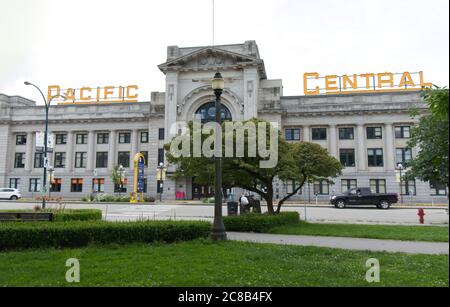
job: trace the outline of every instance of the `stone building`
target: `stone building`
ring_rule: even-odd
[[[406,147],[415,121],[409,114],[411,107],[427,110],[419,92],[372,93],[318,96],[284,96],[282,80],[268,80],[264,62],[254,41],[248,41],[242,44],[208,47],[181,48],[171,45],[167,50],[167,61],[159,66],[166,79],[166,92],[152,92],[150,101],[134,103],[102,103],[87,105],[59,105],[51,107],[49,128],[55,137],[55,147],[49,158],[54,170],[55,183],[51,193],[70,198],[79,198],[95,192],[104,193],[120,192],[111,180],[111,172],[116,165],[124,165],[128,184],[123,191],[131,192],[133,179],[133,156],[140,151],[147,155],[146,192],[155,196],[160,192],[156,177],[157,167],[164,159],[163,144],[178,132],[170,129],[174,123],[199,119],[206,121],[212,116],[214,96],[210,88],[211,79],[219,68],[227,84],[222,97],[227,117],[237,121],[256,117],[279,124],[289,142],[309,141],[319,143],[346,166],[342,177],[330,182],[325,180],[306,186],[297,198],[301,200],[314,199],[316,193],[320,199],[327,199],[333,193],[338,193],[353,187],[370,187],[377,192],[400,193],[400,184],[397,180],[396,166],[409,160],[417,154],[417,149],[410,150]],[[44,129],[45,108],[25,98],[0,94],[0,187],[18,187],[26,198],[39,195],[43,164],[42,153],[36,152],[35,144],[36,132]],[[404,202],[446,202],[446,189],[416,180],[403,183]],[[169,178],[165,183],[163,193],[164,199],[175,199],[176,195],[183,195],[188,199],[208,197],[212,191],[210,187],[194,185],[191,178],[174,181],[170,177],[172,166],[168,166]],[[281,197],[292,189],[296,182],[276,182],[276,197]]]

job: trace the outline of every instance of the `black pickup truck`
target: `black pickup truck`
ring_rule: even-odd
[[[332,196],[330,200],[332,205],[339,209],[343,209],[349,206],[374,205],[381,209],[387,210],[392,206],[390,205],[397,203],[399,198],[398,194],[373,194],[370,188],[355,188],[347,191],[341,195]]]

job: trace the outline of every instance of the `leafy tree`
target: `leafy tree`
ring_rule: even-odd
[[[119,186],[121,183],[121,175],[119,170],[119,166],[114,166],[114,167],[111,173],[111,178],[115,186]],[[119,196],[121,193],[121,189],[119,189]]]
[[[328,151],[318,144],[303,142],[305,143],[293,144],[294,173],[296,182],[300,182],[300,185],[296,187],[293,192],[289,194],[278,203],[278,208],[277,212],[279,213],[283,204],[302,189],[305,183],[313,181],[318,178],[334,178],[340,175],[343,169],[341,162],[329,155]],[[281,179],[287,180],[291,177],[282,174]]]
[[[430,113],[420,118],[419,123],[412,129],[412,137],[409,143],[409,147],[413,148],[415,147],[419,148],[419,153],[415,159],[408,163],[410,170],[407,175],[410,178],[416,178],[426,182],[430,182],[436,185],[444,185],[449,187],[449,159],[448,155],[449,141],[449,121],[448,117],[449,103],[449,93],[448,89],[442,89],[438,88],[434,90],[429,90],[424,93],[424,98],[430,107]]]
[[[278,162],[273,168],[261,168],[261,163],[269,159],[261,157],[260,147],[256,151],[256,156],[249,154],[249,145],[255,142],[254,135],[259,140],[259,129],[253,134],[246,130],[244,134],[245,154],[238,158],[236,146],[237,132],[233,131],[232,138],[224,128],[223,139],[223,152],[225,153],[225,144],[227,139],[232,139],[234,145],[233,150],[234,158],[222,158],[223,177],[223,186],[227,188],[238,187],[255,193],[261,196],[267,203],[269,214],[279,213],[283,204],[293,196],[301,189],[308,178],[319,177],[332,177],[340,173],[342,166],[337,160],[329,156],[327,151],[318,145],[309,143],[297,144],[292,144],[285,141],[281,134],[277,131],[278,151]],[[173,144],[166,144],[168,162],[177,165],[176,177],[193,177],[196,184],[207,185],[214,182],[215,171],[214,160],[203,156],[198,158],[176,157],[169,151]],[[295,180],[301,184],[295,192],[289,195],[279,202],[276,212],[273,205],[274,193],[273,183],[276,178],[283,180]],[[266,122],[266,147],[271,148],[270,140],[271,128],[270,124]],[[189,126],[190,132],[184,136],[191,138],[187,140],[193,148],[193,125],[191,122]],[[265,122],[256,119],[241,123],[244,127],[248,122],[257,125]],[[202,144],[210,135],[202,135]]]

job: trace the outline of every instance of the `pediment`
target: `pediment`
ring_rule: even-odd
[[[221,49],[213,47],[206,47],[186,55],[162,64],[158,66],[161,71],[165,73],[169,71],[200,71],[215,70],[219,69],[223,70],[228,69],[237,69],[249,66],[258,66],[265,76],[264,61],[253,56],[244,55]]]

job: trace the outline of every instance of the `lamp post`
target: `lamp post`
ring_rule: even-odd
[[[212,236],[213,240],[220,241],[225,241],[227,237],[223,220],[222,209],[222,162],[221,158],[216,155],[215,158],[215,210],[213,228]],[[224,80],[220,72],[217,72],[214,77],[212,81],[212,88],[216,97],[215,106],[217,129],[221,129],[222,122],[221,111],[222,111],[221,96],[225,87]],[[220,131],[216,131],[215,138],[215,146],[222,146],[222,140]]]
[[[167,168],[163,165],[165,164],[161,162],[158,166],[157,171],[158,172],[157,177],[159,187],[160,197],[160,202],[162,202],[162,198],[164,183],[165,178],[164,173],[166,169]]]
[[[397,167],[397,168],[400,173],[400,190],[401,204],[403,204],[403,193],[402,189],[403,179],[403,173],[402,173],[404,169],[404,168],[403,164],[399,163]]]
[[[46,201],[45,196],[46,198],[48,188],[47,185],[47,178],[48,156],[48,121],[49,109],[53,100],[54,99],[59,97],[59,95],[51,97],[47,102],[47,100],[45,96],[39,87],[32,83],[28,82],[24,82],[25,85],[34,87],[39,91],[42,96],[45,103],[45,125],[44,146],[44,163],[43,184],[44,194],[42,202],[42,209],[46,209]]]

